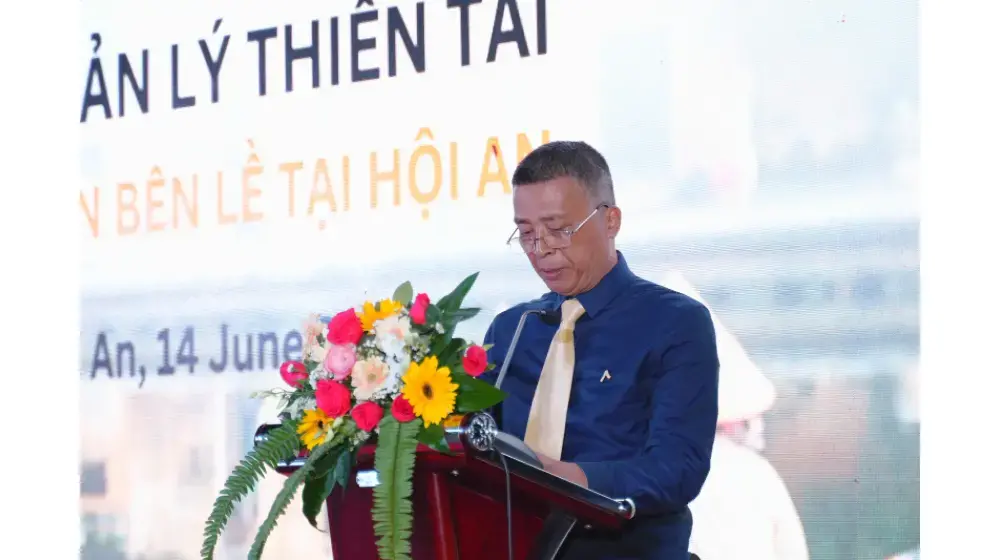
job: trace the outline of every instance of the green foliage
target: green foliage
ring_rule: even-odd
[[[462,413],[477,412],[493,406],[504,400],[508,394],[486,382],[463,373],[453,372],[452,379],[459,387],[456,402],[456,413]]]
[[[337,483],[346,488],[346,482],[356,453],[349,449],[348,442],[358,431],[355,423],[347,423],[343,428],[324,444],[330,450],[317,459],[311,472],[307,478],[303,490],[303,513],[313,527],[317,526],[316,519],[325,500],[330,495]],[[349,462],[346,467],[347,472],[343,472],[343,464]]]
[[[340,455],[335,448],[334,452],[325,453],[322,459],[318,460],[310,476],[310,480],[321,478],[335,467],[339,460]],[[325,442],[334,448],[339,447],[346,447],[348,440],[354,436],[358,430],[356,424],[352,422],[346,422],[339,431],[333,434],[332,438]]]
[[[447,312],[445,315],[446,319],[452,322],[457,323],[473,318],[482,310],[479,308],[461,308],[454,311]]]
[[[296,422],[288,421],[277,428],[270,431],[266,440],[252,449],[234,469],[216,500],[205,526],[201,556],[203,560],[211,560],[214,555],[214,549],[225,526],[233,514],[237,504],[254,490],[258,482],[265,474],[268,468],[275,469],[278,463],[296,455],[301,446],[296,429]]]
[[[407,281],[397,287],[393,294],[392,299],[406,306],[411,304],[414,296],[413,289],[411,282]]]
[[[248,554],[248,560],[259,560],[267,539],[277,525],[278,518],[285,513],[288,506],[294,498],[299,486],[303,484],[313,472],[317,462],[327,454],[337,448],[338,444],[334,442],[328,442],[313,449],[303,465],[287,478],[284,485],[277,495],[266,518],[260,527]]]
[[[317,461],[311,475],[306,479],[302,494],[303,502],[302,510],[305,517],[313,527],[317,527],[317,518],[325,501],[338,485],[346,489],[351,471],[354,465],[357,452],[351,450],[345,445],[338,445]]]
[[[357,449],[341,454],[332,472],[335,483],[345,489],[347,488],[350,474],[356,462]]]
[[[439,365],[453,369],[461,364],[461,356],[460,351],[466,344],[464,340],[460,338],[451,338],[447,333],[437,339],[430,350],[431,355],[438,356],[439,360]]]
[[[336,482],[333,470],[328,468],[325,472],[320,472],[314,464],[313,476],[307,477],[302,492],[302,511],[309,523],[316,529],[317,525],[316,520],[324,502],[334,489]],[[341,457],[351,455],[342,445],[341,446],[325,454],[324,461],[332,458],[338,462]]]
[[[427,309],[426,316],[426,323],[424,327],[429,330],[433,330],[433,325],[434,325],[441,320],[442,316],[441,310],[434,304],[430,304]]]
[[[437,302],[437,306],[443,314],[455,312],[459,310],[464,299],[471,289],[477,278],[479,273],[477,272],[467,277],[450,293],[443,297]]]
[[[375,457],[375,466],[380,482],[373,490],[372,517],[381,560],[410,560],[410,539],[413,521],[411,496],[412,492],[412,477],[416,459],[417,437],[422,423],[415,421],[401,424],[390,415],[380,421],[378,442]]]
[[[450,454],[451,452],[445,439],[445,430],[441,423],[423,427],[421,422],[421,427],[418,436],[418,442],[423,444],[436,450],[443,453]]]

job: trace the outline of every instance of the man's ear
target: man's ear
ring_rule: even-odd
[[[621,210],[617,207],[611,207],[607,209],[606,224],[609,238],[615,238],[619,232],[621,227]]]

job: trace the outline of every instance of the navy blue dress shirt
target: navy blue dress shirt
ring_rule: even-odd
[[[717,421],[719,362],[713,324],[708,308],[689,297],[635,276],[619,252],[617,265],[591,290],[577,296],[586,311],[575,327],[575,366],[561,460],[578,464],[587,476],[589,488],[613,498],[632,498],[637,514],[622,533],[604,535],[581,529],[567,542],[566,559],[624,560],[628,559],[687,560],[692,521],[688,505],[698,494],[708,474]],[[557,327],[544,324],[537,316],[529,316],[501,388],[509,394],[500,409],[501,429],[523,439],[530,407],[547,352]],[[491,347],[487,354],[497,367],[483,377],[493,383],[522,313],[530,309],[558,309],[565,297],[551,292],[538,299],[503,311],[493,320],[484,339]]]

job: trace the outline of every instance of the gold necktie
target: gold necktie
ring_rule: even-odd
[[[527,423],[525,441],[532,449],[556,460],[560,460],[563,445],[568,407],[575,363],[574,332],[575,323],[586,311],[577,299],[566,299],[561,306],[561,323],[550,345],[533,399]]]

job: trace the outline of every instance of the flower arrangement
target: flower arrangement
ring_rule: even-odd
[[[474,273],[434,304],[424,292],[415,296],[409,281],[398,287],[390,299],[365,303],[359,308],[342,311],[324,323],[315,315],[308,318],[303,333],[302,360],[282,363],[279,374],[289,388],[267,391],[261,395],[282,398],[283,421],[235,467],[216,500],[205,526],[202,559],[211,560],[218,540],[237,503],[253,491],[266,470],[297,456],[305,458],[301,467],[288,476],[253,541],[248,558],[259,559],[267,539],[301,486],[304,517],[314,526],[323,503],[338,485],[346,489],[359,447],[375,439],[375,465],[380,483],[375,488],[372,515],[380,558],[384,560],[409,559],[412,522],[412,477],[418,442],[447,453],[444,425],[458,415],[482,410],[501,402],[505,394],[477,377],[495,366],[487,362],[486,348],[452,336],[457,324],[478,314],[478,308],[462,308],[462,302],[478,276]]]

